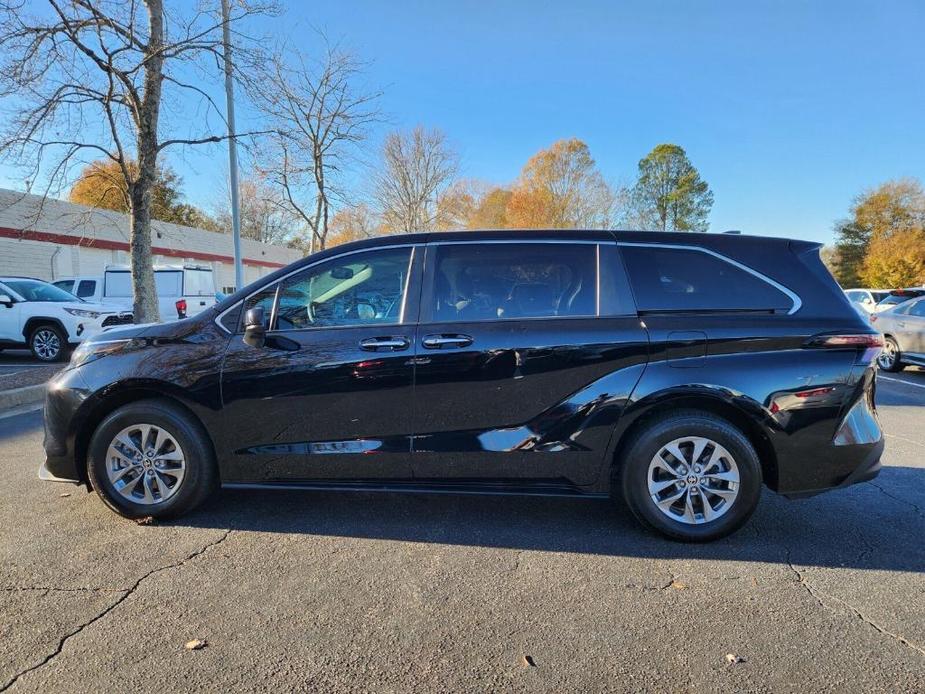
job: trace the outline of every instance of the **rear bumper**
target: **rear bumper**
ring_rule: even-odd
[[[861,462],[841,481],[831,486],[815,489],[791,492],[784,492],[784,496],[791,499],[807,498],[830,490],[844,488],[856,484],[869,481],[877,476],[881,469],[881,458],[885,445],[883,438],[871,446]]]

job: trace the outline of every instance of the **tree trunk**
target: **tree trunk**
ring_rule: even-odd
[[[148,10],[150,33],[146,49],[146,60],[144,64],[144,85],[143,96],[137,112],[138,176],[131,188],[131,260],[134,301],[134,319],[136,323],[156,322],[160,320],[153,266],[151,231],[151,198],[156,177],[159,146],[158,135],[158,125],[163,73],[163,47],[164,21],[162,0],[144,0]]]
[[[134,298],[133,303],[134,323],[158,322],[160,318],[153,266],[151,231],[151,199],[150,184],[145,191],[139,181],[133,188],[132,194],[131,223],[131,272]]]

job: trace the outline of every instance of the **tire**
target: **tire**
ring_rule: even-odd
[[[883,349],[877,358],[877,364],[880,370],[887,372],[894,373],[902,371],[906,366],[901,360],[902,354],[896,341],[891,337],[885,337]]]
[[[113,511],[127,518],[153,517],[157,519],[175,518],[194,510],[217,488],[219,478],[210,441],[199,423],[180,407],[166,400],[152,399],[131,403],[117,409],[104,419],[93,434],[88,451],[88,475],[92,485],[104,503]],[[156,446],[158,455],[147,456]]]
[[[34,357],[41,361],[50,363],[62,360],[67,352],[67,338],[60,328],[52,324],[41,324],[32,331],[29,338],[29,347]]]
[[[744,434],[726,420],[704,412],[684,410],[654,419],[630,441],[618,463],[617,489],[621,491],[626,504],[643,525],[675,540],[690,542],[706,542],[729,535],[745,524],[756,508],[761,495],[762,475],[760,461],[754,448]],[[666,452],[671,446],[685,458],[679,465],[675,456]],[[654,496],[662,500],[663,508],[659,507]],[[700,447],[697,461],[691,460]]]

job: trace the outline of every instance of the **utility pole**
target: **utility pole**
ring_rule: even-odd
[[[235,289],[239,290],[244,286],[244,282],[241,249],[237,151],[236,150],[234,105],[230,29],[229,4],[228,0],[221,0],[223,23],[223,44],[227,116],[230,180],[235,273]]]

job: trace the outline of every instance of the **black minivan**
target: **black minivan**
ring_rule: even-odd
[[[192,510],[218,486],[619,497],[644,524],[678,540],[710,540],[740,528],[757,506],[762,485],[789,497],[803,496],[871,479],[878,473],[883,440],[874,404],[874,368],[882,340],[851,306],[820,260],[818,244],[784,239],[715,234],[589,231],[429,232],[365,240],[316,253],[253,283],[197,317],[171,323],[117,328],[85,342],[76,350],[68,367],[50,382],[45,407],[45,461],[40,477],[90,484],[109,507],[126,517],[174,517]]]

